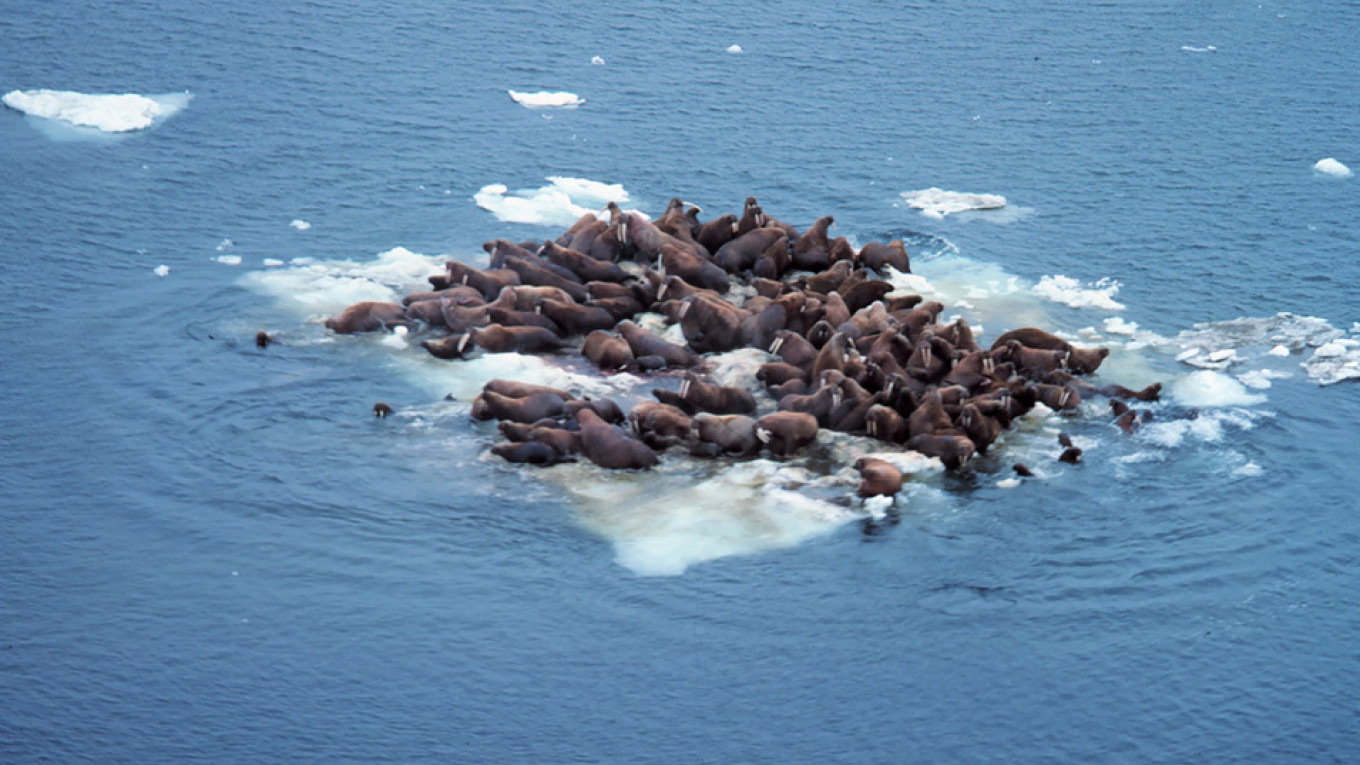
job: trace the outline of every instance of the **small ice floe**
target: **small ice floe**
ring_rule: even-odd
[[[907,205],[922,212],[925,216],[940,219],[950,214],[976,210],[991,210],[1003,208],[1007,203],[1006,198],[998,195],[956,192],[933,187],[928,189],[901,193],[900,195]]]
[[[1201,47],[1185,45],[1181,46],[1180,50],[1188,52],[1202,53],[1209,52],[1214,52],[1218,49],[1213,45]]]
[[[42,89],[27,91],[12,90],[1,99],[5,105],[34,117],[59,121],[72,126],[90,128],[106,133],[120,133],[144,129],[171,116],[186,106],[191,97],[188,93],[163,95],[150,97],[137,94],[87,94],[75,92]]]
[[[881,520],[885,518],[888,510],[894,504],[894,498],[890,496],[876,495],[864,499],[863,504],[865,510],[870,517],[875,520]]]
[[[305,231],[311,229],[311,224],[305,220],[295,219],[289,223],[289,226],[299,231]]]
[[[159,277],[163,277],[167,276],[170,271],[169,267],[165,265],[159,265],[152,270],[154,274]]]
[[[1083,285],[1075,279],[1062,275],[1046,276],[1045,275],[1034,288],[1035,293],[1050,300],[1075,308],[1095,308],[1114,311],[1122,310],[1126,307],[1112,298],[1120,289],[1120,283],[1105,277],[1090,285]]]
[[[1009,489],[1016,488],[1022,484],[1022,480],[1018,477],[1013,477],[1015,476],[999,480],[996,484],[997,488]]]
[[[1103,324],[1104,331],[1110,334],[1131,336],[1138,330],[1138,324],[1134,322],[1129,322],[1120,317],[1112,317],[1105,320]]]
[[[1256,405],[1266,402],[1266,396],[1250,393],[1244,385],[1226,374],[1210,369],[1203,369],[1189,374],[1173,383],[1170,397],[1181,406],[1201,407],[1246,406]]]
[[[1282,344],[1277,344],[1266,353],[1271,356],[1282,357],[1288,357],[1290,354],[1290,349],[1286,346]]]
[[[213,258],[213,260],[224,265],[237,266],[243,261],[240,255],[226,255],[224,254]]]
[[[586,102],[575,93],[541,91],[532,93],[509,90],[507,92],[514,101],[528,108],[573,108]]]
[[[740,54],[744,52],[741,46],[736,44],[733,44],[726,49],[726,52],[730,54]]]
[[[234,241],[228,238],[224,238],[216,247],[216,251],[222,252],[231,247],[234,246]]]
[[[1347,166],[1335,159],[1330,157],[1319,160],[1313,165],[1313,169],[1318,172],[1330,176],[1340,178],[1347,178],[1354,174]]]
[[[384,337],[381,341],[383,345],[400,350],[408,349],[409,345],[406,339],[408,332],[408,328],[404,326],[395,326],[391,334]]]
[[[266,267],[281,267],[285,265],[284,261],[278,259],[272,258],[267,258],[262,261],[262,265]]]
[[[606,63],[604,58],[597,55],[592,57],[591,62],[592,65],[603,65]]]

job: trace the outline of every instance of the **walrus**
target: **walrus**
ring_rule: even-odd
[[[594,242],[609,227],[606,222],[596,219],[581,228],[573,234],[569,242],[564,245],[566,248],[583,255],[590,256],[594,247]],[[603,262],[612,262],[612,259],[601,258],[596,260]]]
[[[588,409],[594,412],[604,421],[611,424],[619,424],[624,422],[625,416],[618,404],[611,399],[605,398],[596,399],[588,398],[572,399],[565,402],[563,413],[565,417],[573,418],[581,410]]]
[[[490,449],[491,453],[511,463],[539,465],[544,466],[556,464],[565,461],[570,461],[550,444],[538,441],[525,441],[523,442],[504,442],[493,445]]]
[[[783,396],[778,401],[778,411],[802,412],[809,414],[816,418],[820,427],[829,427],[832,413],[840,403],[842,395],[838,386],[823,386],[813,393],[800,395],[794,394]]]
[[[324,320],[324,326],[339,334],[351,334],[382,331],[388,331],[397,326],[412,328],[413,322],[406,316],[404,307],[398,304],[385,302],[366,301],[349,306],[339,314]]]
[[[720,293],[726,293],[730,288],[730,280],[727,272],[715,264],[687,249],[683,250],[668,244],[661,247],[660,265],[668,275],[675,275],[687,282],[701,288],[710,289]]]
[[[881,404],[876,404],[867,411],[865,417],[865,428],[868,436],[890,443],[903,443],[909,438],[909,429],[908,420],[892,407]]]
[[[651,401],[641,401],[628,413],[628,421],[634,433],[646,444],[654,449],[661,450],[678,445],[688,447],[692,438],[692,422],[691,417],[675,406]]]
[[[611,313],[602,307],[563,302],[546,298],[538,301],[535,309],[549,317],[569,335],[584,335],[596,330],[612,329],[618,322]]]
[[[255,342],[257,347],[262,349],[267,347],[274,339],[265,331],[259,331],[256,335]]]
[[[1067,386],[1054,385],[1041,383],[1032,386],[1041,402],[1055,411],[1075,410],[1079,408],[1081,401],[1080,393],[1074,388]]]
[[[457,261],[450,260],[445,263],[445,279],[441,281],[432,276],[428,280],[439,289],[446,289],[460,285],[472,288],[487,300],[494,299],[505,287],[521,285],[521,281],[518,273],[510,269],[491,269],[485,270]]]
[[[504,261],[505,267],[515,271],[524,285],[556,287],[563,290],[575,301],[584,302],[589,296],[580,277],[545,260],[512,255],[506,257]]]
[[[963,434],[954,432],[952,433],[931,433],[913,436],[904,444],[907,448],[928,456],[939,458],[947,469],[956,470],[966,464],[975,452],[974,444]]]
[[[860,264],[873,271],[881,274],[885,272],[885,268],[889,266],[903,273],[910,273],[910,262],[904,243],[899,239],[885,244],[878,242],[871,242],[865,245],[860,249],[857,259]]]
[[[667,366],[679,368],[698,366],[702,361],[701,357],[687,348],[670,342],[647,331],[630,321],[620,321],[616,329],[629,345],[635,357],[652,356],[661,356]]]
[[[715,457],[721,455],[736,457],[745,457],[752,456],[760,450],[762,443],[756,434],[756,420],[748,416],[740,414],[718,415],[705,412],[700,412],[693,417],[691,423],[693,439],[690,452],[696,456]]]
[[[628,273],[612,262],[597,260],[574,250],[558,245],[549,239],[544,244],[540,254],[549,261],[569,270],[583,282],[597,281],[622,283],[630,277]]]
[[[661,230],[641,215],[633,212],[620,211],[617,222],[611,222],[611,227],[617,227],[621,241],[627,246],[631,246],[644,262],[655,262],[660,258],[663,246],[670,245],[682,250],[690,252],[702,258],[707,258],[709,253],[700,251],[697,243],[684,241]]]
[[[893,496],[900,492],[903,484],[903,478],[899,469],[892,464],[880,458],[868,457],[860,457],[854,464],[854,468],[860,473],[862,480],[858,488],[858,493],[860,497],[883,496]]]
[[[755,435],[774,456],[786,457],[815,442],[819,427],[816,417],[810,413],[790,411],[778,411],[763,416],[756,421]]]
[[[1001,431],[1001,426],[995,418],[984,415],[974,403],[964,403],[954,421],[958,429],[968,436],[973,443],[978,454],[985,454],[990,446],[999,438]]]
[[[839,370],[844,368],[848,353],[849,338],[843,333],[835,332],[820,350],[811,367],[811,375],[814,380],[820,379],[825,371],[834,369]]]
[[[777,333],[768,349],[770,353],[780,356],[786,363],[806,369],[810,373],[814,362],[819,354],[819,349],[798,333],[786,330]]]
[[[467,335],[476,346],[492,353],[516,352],[521,353],[542,353],[556,350],[565,346],[564,341],[554,333],[540,327],[518,326],[505,326],[497,324],[490,324],[484,327],[476,327],[470,328]]]
[[[1067,351],[1070,355],[1064,366],[1079,375],[1092,374],[1109,354],[1109,348],[1079,348],[1056,335],[1035,327],[1023,327],[1005,332],[993,342],[993,348],[1008,344],[1014,340],[1029,348],[1043,350]]]
[[[523,398],[543,393],[549,393],[559,396],[565,401],[574,398],[569,392],[562,389],[550,386],[503,378],[495,378],[483,384],[483,391],[493,391],[501,395],[516,398]]]
[[[489,310],[486,305],[476,306],[467,306],[457,305],[445,297],[439,301],[439,308],[442,320],[442,325],[452,332],[457,333],[467,332],[470,328],[484,326],[490,323]]]
[[[854,269],[852,263],[846,259],[834,263],[824,271],[807,277],[803,280],[805,288],[823,294],[831,293],[848,279]]]
[[[758,258],[773,246],[782,242],[781,246],[787,251],[787,238],[782,230],[775,228],[756,228],[728,241],[713,253],[713,262],[729,273],[736,274],[749,271],[753,268]]]
[[[373,413],[376,418],[385,418],[393,413],[393,408],[384,402],[378,402],[373,405]]]
[[[751,393],[743,388],[717,385],[706,382],[692,372],[686,371],[677,394],[665,389],[653,389],[653,395],[660,401],[676,406],[692,416],[699,412],[707,412],[715,414],[747,414],[755,411],[756,407]]]
[[[489,322],[506,326],[531,326],[543,328],[560,337],[566,334],[560,326],[548,316],[531,311],[524,311],[490,306],[485,310]]]
[[[586,338],[582,350],[582,354],[593,363],[602,369],[621,369],[634,359],[634,355],[629,344],[624,338],[612,335],[602,330],[592,331]]]
[[[464,333],[436,339],[426,339],[421,342],[421,346],[426,349],[429,353],[437,358],[448,360],[463,358],[464,353],[475,346],[471,344],[471,338],[468,334]]]
[[[1059,349],[1037,349],[1024,345],[1019,340],[1011,339],[1004,346],[1009,349],[1009,360],[1014,363],[1018,372],[1031,378],[1040,378],[1055,370],[1066,369],[1070,360],[1070,352]]]
[[[742,321],[750,314],[721,299],[715,299],[699,294],[685,298],[679,323],[686,340],[693,350],[700,353],[723,352],[739,347],[742,343],[741,330]]]
[[[767,387],[774,387],[794,379],[801,380],[807,382],[810,377],[809,370],[783,362],[769,362],[760,366],[756,373],[756,379],[761,382]]]
[[[723,245],[732,240],[735,234],[738,219],[735,215],[728,213],[701,224],[695,238],[708,252],[716,254]]]
[[[817,219],[793,244],[791,256],[794,268],[809,271],[822,271],[830,265],[829,243],[826,230],[834,223],[834,216],[826,215]]]
[[[498,419],[526,423],[561,415],[564,410],[565,402],[561,397],[551,393],[540,393],[520,398],[504,396],[492,390],[484,390],[472,401],[471,416],[478,420]]]
[[[788,237],[780,237],[774,241],[759,254],[750,268],[751,273],[758,278],[773,280],[781,279],[789,270],[792,264]]]
[[[954,424],[945,408],[942,395],[939,390],[935,389],[928,392],[921,400],[919,406],[908,416],[908,426],[910,435],[914,437],[953,429]]]
[[[590,461],[601,467],[609,469],[645,469],[654,466],[658,461],[656,453],[648,446],[608,424],[591,409],[582,409],[575,415],[580,427],[582,451]]]

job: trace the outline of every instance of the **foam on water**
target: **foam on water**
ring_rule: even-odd
[[[1007,203],[1005,196],[948,191],[933,187],[923,190],[904,192],[900,195],[907,205],[922,212],[926,216],[942,220],[946,215],[967,211],[993,210],[1005,207]]]
[[[5,94],[1,100],[7,106],[34,117],[54,121],[78,128],[91,128],[102,133],[122,133],[145,129],[172,116],[186,106],[192,97],[189,93],[146,96],[135,94],[85,94],[76,92],[42,89],[26,91],[15,90]]]
[[[1175,381],[1171,388],[1171,397],[1178,403],[1185,406],[1204,407],[1239,406],[1249,406],[1266,402],[1265,395],[1251,394],[1240,382],[1223,373],[1207,369],[1193,372]]]
[[[625,205],[629,200],[627,193],[620,184],[606,184],[586,179],[552,176],[547,178],[549,185],[534,189],[519,190],[511,194],[507,186],[495,183],[483,187],[472,197],[478,206],[490,212],[500,221],[560,227],[569,226],[585,214],[598,211],[610,201]]]
[[[574,108],[586,102],[576,94],[568,92],[558,92],[540,91],[531,93],[508,90],[507,92],[514,101],[528,108]]]

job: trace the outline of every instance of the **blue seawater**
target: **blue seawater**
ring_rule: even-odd
[[[0,762],[1352,762],[1360,757],[1360,600],[1355,589],[1360,533],[1353,479],[1360,414],[1353,382],[1323,386],[1300,366],[1328,339],[1350,340],[1360,301],[1360,182],[1312,170],[1326,156],[1360,168],[1359,16],[1350,2],[923,3],[467,4],[444,2],[8,2],[0,15],[0,89],[192,95],[185,109],[145,130],[113,135],[0,109],[0,389]],[[353,263],[361,285],[380,254],[400,246],[426,257],[475,259],[484,240],[548,238],[556,228],[503,222],[472,201],[483,186],[536,189],[551,175],[621,184],[637,207],[654,215],[675,195],[721,214],[755,194],[770,213],[801,227],[827,212],[857,241],[908,235],[925,271],[961,264],[1015,281],[1018,296],[1064,332],[1091,327],[1139,363],[1110,369],[1183,384],[1196,370],[1173,360],[1199,323],[1206,350],[1235,349],[1248,358],[1213,381],[1265,366],[1285,374],[1231,403],[1159,404],[1154,435],[1123,437],[1100,412],[1061,422],[1088,446],[1083,465],[1057,469],[1044,425],[1024,447],[1048,477],[1005,489],[1007,453],[965,475],[924,477],[885,520],[862,516],[765,549],[703,550],[663,573],[638,565],[626,522],[648,520],[646,496],[604,520],[567,487],[609,496],[610,486],[565,486],[480,457],[494,435],[441,396],[422,366],[373,339],[327,338],[309,307],[260,289],[251,274],[300,274],[306,263]],[[931,188],[1005,195],[1007,212],[928,217],[906,206],[900,193]],[[1065,307],[1033,296],[1032,287],[1060,275],[1089,291],[1111,278],[1122,310]],[[572,91],[586,100],[575,110],[526,110],[506,91]],[[1104,330],[1113,317],[1172,343],[1155,350]],[[1288,358],[1265,353],[1283,330],[1308,335]],[[713,532],[716,516],[698,516],[689,543]],[[377,399],[399,409],[387,422],[368,414]],[[1337,331],[1309,335],[1306,316]],[[280,342],[257,350],[261,328]]]

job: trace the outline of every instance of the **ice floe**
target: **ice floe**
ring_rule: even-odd
[[[311,229],[311,224],[305,220],[295,219],[290,222],[290,227],[300,231],[305,231]]]
[[[607,184],[580,178],[549,176],[549,185],[534,189],[518,190],[512,193],[505,184],[493,184],[482,187],[473,197],[477,205],[495,215],[499,221],[554,226],[569,226],[586,213],[596,212],[610,201],[623,204],[630,200],[627,193],[620,184]]]
[[[1119,282],[1106,278],[1099,280],[1092,285],[1083,285],[1075,279],[1062,275],[1043,276],[1033,290],[1038,294],[1055,302],[1061,303],[1073,308],[1095,308],[1107,310],[1122,310],[1126,307],[1112,298],[1120,288]]]
[[[741,46],[736,44],[733,44],[726,49],[726,52],[730,54],[739,54],[744,52]]]
[[[152,270],[154,274],[159,277],[163,277],[167,276],[170,271],[169,267],[165,265],[159,265]]]
[[[87,94],[75,92],[42,89],[26,91],[15,90],[5,94],[2,99],[5,105],[34,117],[58,121],[72,126],[90,128],[107,133],[119,133],[145,129],[175,114],[187,105],[191,97],[189,93],[146,96],[135,94]]]
[[[540,91],[531,93],[508,90],[507,92],[514,101],[528,108],[575,108],[586,101],[576,94],[568,92],[558,92]]]
[[[911,207],[919,210],[926,216],[939,219],[954,213],[977,210],[991,210],[1003,208],[1007,203],[1006,197],[998,195],[956,192],[933,187],[928,189],[901,193],[902,199]]]
[[[1320,159],[1313,165],[1313,169],[1320,173],[1334,177],[1341,178],[1347,178],[1354,174],[1348,167],[1334,158],[1329,158]]]

